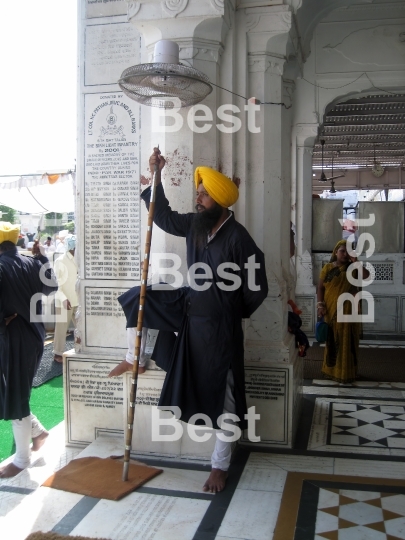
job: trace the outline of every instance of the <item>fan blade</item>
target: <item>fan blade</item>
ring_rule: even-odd
[[[334,176],[329,178],[328,180],[330,181],[338,178],[345,177],[345,175],[337,175],[339,176]]]

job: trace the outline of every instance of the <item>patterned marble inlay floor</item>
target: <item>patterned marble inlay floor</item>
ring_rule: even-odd
[[[405,538],[405,494],[387,493],[376,491],[358,491],[354,489],[347,489],[319,488],[315,532],[315,538],[330,539],[335,532],[336,538],[341,538],[357,540],[361,538],[373,540],[384,540],[388,538]]]
[[[395,540],[405,539],[405,482],[399,479],[394,480],[334,475],[303,473],[288,473],[274,535],[273,540]],[[293,515],[297,520],[290,519]]]
[[[405,456],[405,407],[403,402],[388,401],[354,400],[347,400],[328,398],[316,398],[313,421],[307,450],[343,452],[352,452],[369,454]]]

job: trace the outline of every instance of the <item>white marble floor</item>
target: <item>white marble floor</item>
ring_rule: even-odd
[[[32,465],[15,478],[0,481],[0,534],[2,540],[24,540],[33,531],[54,531],[64,535],[107,538],[113,540],[292,540],[295,534],[284,538],[277,532],[277,521],[287,480],[292,473],[326,475],[331,481],[349,477],[354,478],[353,488],[339,484],[337,488],[320,485],[310,536],[300,536],[308,540],[326,538],[368,539],[405,538],[405,461],[392,456],[405,455],[403,446],[391,446],[388,441],[405,437],[405,403],[398,399],[396,392],[402,392],[401,387],[390,386],[391,399],[385,402],[380,396],[361,400],[354,397],[330,397],[329,388],[324,386],[324,397],[312,396],[316,400],[308,451],[321,451],[321,455],[299,455],[292,453],[267,453],[242,449],[237,453],[226,490],[218,495],[204,494],[201,489],[209,468],[200,463],[166,461],[159,464],[165,472],[119,502],[89,498],[40,486],[52,473],[77,457],[95,456],[102,457],[123,453],[123,441],[110,437],[100,438],[83,450],[65,448],[63,423],[54,428],[47,443],[33,459]],[[404,487],[397,487],[398,492],[386,492],[390,489],[381,484],[402,480]],[[370,479],[379,479],[380,485],[370,488],[360,485]],[[357,455],[363,445],[376,454],[367,456]],[[385,519],[387,532],[382,532]],[[339,451],[338,457],[333,455],[337,447]],[[341,436],[344,441],[332,438]],[[353,431],[361,428],[361,434]]]

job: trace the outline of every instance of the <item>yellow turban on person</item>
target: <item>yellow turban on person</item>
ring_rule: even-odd
[[[236,185],[231,179],[219,172],[211,168],[202,166],[196,168],[194,177],[196,189],[198,189],[199,184],[203,183],[204,187],[209,195],[222,207],[227,208],[235,203],[239,197],[239,191]]]
[[[14,225],[8,222],[0,222],[0,244],[6,241],[10,241],[17,245],[18,238],[20,233],[20,225]]]

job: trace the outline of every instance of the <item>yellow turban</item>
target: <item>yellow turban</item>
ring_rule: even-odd
[[[208,194],[222,207],[227,208],[235,203],[238,199],[239,195],[239,191],[236,185],[231,179],[219,172],[211,168],[202,166],[196,168],[194,177],[196,189],[198,189],[199,184],[202,182]]]
[[[0,244],[6,241],[10,241],[17,245],[18,238],[20,233],[20,225],[14,225],[8,222],[0,222]]]

